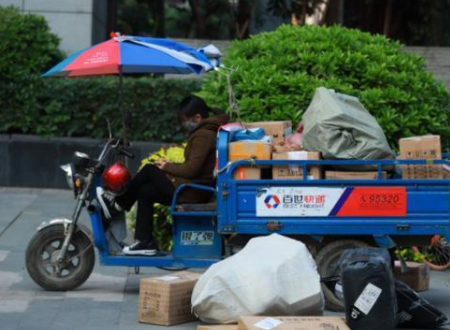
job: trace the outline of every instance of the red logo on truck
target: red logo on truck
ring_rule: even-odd
[[[407,195],[405,187],[354,187],[350,194],[340,209],[337,213],[337,216],[342,217],[359,217],[357,216],[366,217],[404,217],[407,213]]]
[[[272,208],[276,209],[279,205],[280,204],[280,200],[277,195],[269,195],[265,198],[264,202],[266,206],[268,209]]]

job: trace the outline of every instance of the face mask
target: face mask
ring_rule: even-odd
[[[186,129],[187,131],[191,132],[197,128],[199,124],[197,122],[189,120],[182,122],[182,127]]]

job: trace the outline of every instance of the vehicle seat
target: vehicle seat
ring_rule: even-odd
[[[212,212],[216,210],[216,201],[214,195],[211,195],[208,201],[195,203],[184,201],[181,197],[180,204],[176,205],[176,210],[180,212]],[[215,187],[215,182],[198,180],[193,183],[210,187]],[[189,189],[195,189],[193,188],[186,188]]]
[[[180,212],[212,212],[216,210],[216,202],[209,202],[207,203],[198,203],[180,204],[176,206],[176,210]]]

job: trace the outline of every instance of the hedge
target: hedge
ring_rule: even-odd
[[[442,135],[445,147],[450,143],[450,96],[444,84],[438,81],[426,71],[424,59],[416,55],[404,53],[401,44],[380,36],[338,26],[328,27],[309,26],[303,27],[284,25],[272,32],[258,34],[247,40],[232,42],[223,61],[229,72],[229,76],[240,111],[241,118],[245,120],[283,120],[290,119],[297,123],[311,101],[316,88],[322,86],[357,97],[376,118],[383,128],[390,143],[395,148],[399,137],[431,133]],[[215,73],[208,76],[199,95],[204,97],[208,103],[214,106],[228,107],[227,81],[224,74]]]

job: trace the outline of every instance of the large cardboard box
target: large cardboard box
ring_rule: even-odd
[[[274,139],[274,146],[285,140],[286,136],[292,134],[292,121],[270,121],[268,122],[260,122],[244,123],[244,126],[248,128],[254,128],[259,127],[263,128],[266,134],[272,136]]]
[[[419,136],[399,139],[400,155],[399,159],[424,159],[429,160],[442,159],[440,136],[436,135],[428,135],[424,136]],[[435,179],[443,177],[443,170],[442,165],[436,165],[429,164],[425,165],[401,165],[403,178],[408,179]]]
[[[239,141],[229,143],[229,161],[231,162],[243,159],[248,159],[250,158],[260,160],[270,160],[272,151],[272,144],[262,142],[258,141],[251,142]]]
[[[378,171],[358,172],[334,171],[326,171],[325,174],[325,178],[328,179],[340,179],[344,180],[349,179],[347,180],[356,179],[377,179],[378,177]],[[386,178],[387,174],[384,170],[382,173],[382,178]]]
[[[272,174],[274,179],[303,179],[303,170],[302,166],[298,165],[274,165]],[[301,151],[290,151],[292,152],[274,153],[272,155],[273,160],[318,160],[322,158],[319,152]],[[308,179],[322,179],[322,171],[321,166],[311,166],[308,171]]]
[[[430,270],[428,265],[423,263],[411,262],[406,262],[407,268],[408,268],[407,272],[402,274],[400,261],[395,261],[395,265],[394,272],[396,278],[401,281],[407,284],[414,290],[418,292],[425,291],[429,289],[430,275]]]
[[[201,274],[186,271],[173,273],[169,275],[140,279],[139,302],[139,322],[148,323],[167,326],[192,321],[196,319],[191,310],[191,297],[194,286]]]
[[[238,141],[236,142],[231,142],[229,145],[229,161],[231,162],[244,159],[270,160],[272,151],[272,144],[266,143],[259,141],[248,142],[242,141]],[[238,167],[233,174],[233,178],[243,180],[261,179],[261,169],[253,167]]]
[[[234,180],[235,179],[242,180],[257,180],[261,179],[261,169],[256,167],[238,167],[235,171],[233,175]]]
[[[277,317],[261,316],[245,316],[240,318],[238,323],[239,327],[239,330],[321,330],[319,329],[328,330],[350,330],[343,319],[339,317],[326,317],[312,316],[308,317],[286,316]]]
[[[197,326],[197,330],[239,330],[238,324],[214,324],[210,325],[206,324],[201,325]]]

